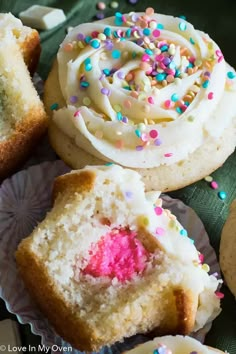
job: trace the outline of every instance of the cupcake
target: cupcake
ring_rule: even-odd
[[[39,224],[30,236],[21,242],[16,253],[16,259],[20,273],[28,290],[57,333],[74,347],[82,351],[96,351],[105,345],[111,345],[135,334],[153,331],[160,334],[188,334],[201,328],[216,317],[220,311],[220,301],[217,289],[220,282],[214,275],[208,275],[209,267],[202,263],[202,258],[184,229],[169,210],[164,210],[158,192],[144,192],[144,185],[139,174],[133,170],[125,169],[117,165],[94,167],[90,166],[57,178],[54,185],[54,205],[43,222]]]
[[[235,121],[236,113],[236,75],[234,69],[227,64],[219,47],[208,35],[196,29],[184,19],[154,13],[153,9],[148,8],[145,13],[132,13],[125,15],[117,12],[115,16],[97,22],[81,24],[68,33],[61,45],[51,72],[45,85],[45,104],[50,117],[50,138],[52,146],[61,158],[73,168],[80,168],[88,164],[101,164],[111,162],[136,170],[142,175],[147,190],[155,189],[166,191],[180,188],[204,177],[219,167],[234,150],[236,143]]]
[[[205,346],[193,338],[186,336],[187,337],[179,336],[164,336],[162,337],[158,337],[153,340],[140,345],[133,349],[123,354],[217,354],[224,353],[217,349]]]

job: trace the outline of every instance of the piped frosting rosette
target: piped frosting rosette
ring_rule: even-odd
[[[225,128],[229,126],[236,114],[236,95],[235,72],[225,61],[222,53],[218,46],[208,35],[197,30],[185,19],[157,14],[150,8],[144,13],[132,13],[125,15],[118,13],[113,17],[92,23],[82,24],[76,27],[67,35],[58,52],[59,77],[60,87],[67,106],[54,111],[53,119],[56,125],[81,148],[94,156],[106,161],[110,161],[132,168],[153,168],[164,164],[168,165],[182,160],[207,141],[208,137],[220,137]]]

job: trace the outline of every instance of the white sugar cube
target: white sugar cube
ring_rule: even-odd
[[[28,10],[23,11],[19,14],[19,18],[20,18],[24,25],[34,28],[39,29],[50,29],[65,21],[66,17],[62,9],[53,8],[44,6],[36,5],[34,5],[27,9]]]

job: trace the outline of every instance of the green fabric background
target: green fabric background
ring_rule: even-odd
[[[236,33],[235,29],[236,15],[236,1],[232,0],[217,1],[211,0],[148,0],[139,0],[136,5],[131,5],[127,0],[118,0],[119,6],[115,11],[109,5],[111,1],[103,1],[108,5],[104,12],[108,17],[116,12],[143,11],[147,6],[152,6],[156,12],[178,16],[185,15],[188,21],[194,24],[196,28],[200,29],[208,33],[219,44],[226,59],[232,66],[236,66]],[[202,220],[210,237],[211,243],[218,254],[221,230],[228,214],[229,205],[236,196],[236,153],[234,153],[221,168],[216,171],[213,176],[220,186],[220,190],[224,190],[227,194],[227,198],[223,201],[218,198],[217,191],[212,190],[204,180],[171,194],[171,196],[178,198],[194,209]],[[38,71],[42,78],[46,78],[60,43],[65,36],[67,27],[93,20],[96,13],[96,0],[69,0],[65,1],[53,0],[43,0],[36,2],[25,0],[0,0],[0,12],[11,12],[16,16],[22,11],[34,4],[46,5],[63,9],[67,17],[67,22],[49,31],[44,31],[40,33],[42,44],[42,53]],[[232,295],[227,288],[223,287],[225,297],[222,302],[223,310],[220,316],[214,321],[212,329],[205,340],[207,344],[227,351],[231,354],[236,354],[236,302]],[[31,334],[28,326],[21,326],[23,341],[27,343],[39,343],[39,338]]]

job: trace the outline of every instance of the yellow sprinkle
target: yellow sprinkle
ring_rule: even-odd
[[[212,182],[213,181],[213,177],[211,176],[207,176],[203,179],[207,182]]]
[[[138,130],[142,131],[142,132],[146,130],[146,125],[143,123],[139,123],[137,126]]]
[[[99,39],[102,41],[106,40],[106,35],[102,33],[99,33],[97,37]]]
[[[81,49],[85,47],[83,43],[81,42],[83,41],[78,41],[78,44],[77,44],[80,49],[81,47]]]
[[[170,229],[171,228],[175,227],[175,221],[174,220],[170,220],[169,225]]]
[[[83,100],[84,105],[89,106],[91,103],[91,101],[89,97],[84,97]]]
[[[121,106],[117,104],[116,103],[113,107],[113,108],[115,111],[116,112],[120,112],[121,110]]]
[[[203,264],[202,267],[202,269],[206,271],[207,272],[211,271],[210,270],[210,268],[208,264]]]

